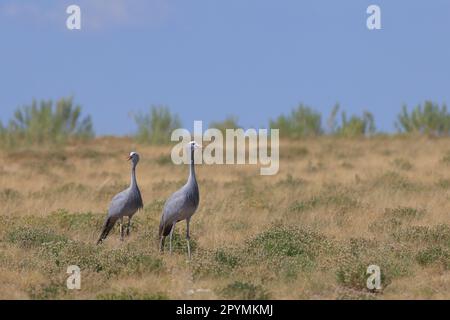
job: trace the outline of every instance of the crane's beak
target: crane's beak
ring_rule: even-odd
[[[130,156],[129,156],[127,157],[127,161],[129,161],[133,158]]]

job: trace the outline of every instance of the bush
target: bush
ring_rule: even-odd
[[[336,119],[340,106],[336,104],[332,112],[328,121],[328,124],[331,134],[347,137],[354,137],[372,135],[375,133],[375,126],[373,114],[365,110],[361,118],[353,114],[348,120],[345,110],[341,112],[341,124],[339,125],[337,124]]]
[[[416,184],[412,182],[405,176],[401,175],[394,171],[388,171],[375,179],[373,185],[375,187],[383,187],[388,188],[393,190],[412,191],[420,190],[421,186]]]
[[[436,263],[441,263],[446,269],[450,269],[450,251],[439,246],[430,246],[418,252],[416,259],[421,266],[427,266]]]
[[[139,142],[154,144],[166,144],[170,142],[171,135],[172,131],[182,126],[178,116],[171,113],[168,107],[160,106],[152,106],[149,114],[138,113],[134,118],[134,119],[138,127],[136,137]]]
[[[338,283],[344,287],[356,290],[367,290],[367,267],[370,265],[379,265],[381,272],[381,284],[382,288],[386,288],[391,283],[393,279],[408,275],[411,271],[411,252],[404,247],[391,243],[386,243],[360,238],[353,238],[348,242],[344,242],[339,257],[336,261],[337,265],[336,272],[336,279]]]
[[[227,276],[233,273],[236,268],[240,267],[241,262],[241,255],[242,253],[240,248],[220,248],[213,250],[198,250],[196,257],[192,262],[193,275],[195,278],[210,277]]]
[[[159,272],[163,267],[163,261],[151,251],[143,251],[129,244],[121,248],[108,250],[93,244],[88,244],[71,240],[64,242],[49,242],[42,245],[39,251],[39,257],[46,262],[45,266],[47,273],[53,273],[57,272],[61,266],[66,266],[74,264],[79,266],[83,270],[88,270],[103,274],[107,279],[121,274],[129,275],[134,274],[141,274],[155,272]]]
[[[406,105],[402,106],[402,111],[398,116],[396,126],[399,131],[405,133],[416,133],[440,136],[449,134],[450,130],[450,115],[447,110],[447,107],[444,103],[441,107],[436,103],[429,101],[425,101],[424,105],[417,105],[410,114]]]
[[[385,211],[385,216],[389,217],[393,217],[409,221],[413,220],[418,219],[424,216],[426,212],[425,209],[419,208],[421,209],[418,209],[410,207],[398,207],[394,208],[387,208]]]
[[[280,137],[285,137],[298,138],[308,136],[317,136],[323,133],[321,122],[321,114],[315,111],[309,107],[302,104],[300,104],[297,108],[291,111],[290,115],[286,116],[281,114],[276,120],[270,120],[270,127],[274,129],[280,129]]]
[[[19,143],[34,144],[57,143],[64,143],[70,138],[79,138],[83,139],[92,138],[94,135],[92,122],[90,116],[81,119],[81,107],[78,105],[74,105],[72,97],[59,99],[54,106],[51,100],[38,102],[34,99],[32,104],[21,107],[17,109],[12,119],[7,126],[0,125],[0,141],[3,145],[12,146]]]
[[[316,260],[321,253],[331,250],[331,245],[325,237],[319,234],[306,229],[278,225],[274,225],[267,230],[257,235],[246,243],[246,252],[245,252],[247,263],[251,263],[256,265],[266,263],[275,274],[281,275],[285,278],[295,278],[299,271],[308,272],[313,270],[318,265]]]
[[[31,300],[51,300],[57,299],[58,296],[62,295],[67,292],[67,288],[60,282],[52,280],[48,283],[36,285],[31,285],[27,288],[27,292]]]
[[[221,295],[227,298],[234,299],[257,300],[265,300],[269,299],[269,295],[263,287],[259,285],[255,285],[251,283],[244,282],[238,281],[234,281],[221,290],[220,291]]]
[[[44,219],[55,226],[57,226],[65,231],[76,230],[83,230],[85,231],[93,228],[97,229],[101,228],[104,218],[104,214],[94,214],[91,212],[84,212],[70,213],[66,210],[60,209],[60,210],[53,212],[48,216]]]
[[[170,298],[164,293],[159,292],[155,293],[149,293],[141,292],[136,289],[128,289],[120,291],[119,293],[113,293],[99,294],[96,298],[100,300],[167,300]]]
[[[226,133],[226,129],[238,129],[242,127],[238,124],[238,118],[234,116],[228,116],[226,119],[220,122],[211,122],[209,126],[209,128],[214,128],[219,130],[224,134]]]
[[[392,235],[398,241],[405,241],[417,244],[442,245],[450,248],[450,225],[441,224],[432,227],[424,226],[413,226]]]
[[[45,228],[33,228],[24,226],[15,228],[8,232],[6,239],[10,242],[16,244],[21,247],[26,248],[35,248],[47,243],[61,242],[65,243],[69,240],[65,236],[57,234]]]

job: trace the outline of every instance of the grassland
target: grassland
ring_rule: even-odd
[[[0,151],[0,298],[5,299],[247,299],[450,299],[450,139],[384,137],[354,139],[322,138],[282,142],[280,170],[276,176],[260,176],[258,166],[197,166],[201,197],[200,206],[191,223],[193,261],[186,261],[184,236],[185,224],[177,225],[174,255],[159,254],[157,250],[157,229],[164,199],[185,182],[188,168],[170,163],[170,147],[137,145],[131,139],[101,138],[56,149],[43,147]],[[130,237],[120,243],[117,227],[102,246],[95,245],[111,197],[129,184],[129,165],[124,159],[131,150],[137,150],[142,157],[137,172],[145,206],[135,217]],[[366,269],[371,263],[381,267],[383,288],[379,293],[366,290]],[[81,290],[66,290],[66,267],[73,264],[80,266],[82,273]]]

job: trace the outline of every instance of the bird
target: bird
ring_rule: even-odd
[[[185,219],[187,224],[186,235],[188,256],[189,260],[191,258],[190,243],[190,231],[189,227],[191,218],[198,208],[200,198],[198,184],[196,179],[194,159],[194,151],[202,147],[196,141],[191,141],[188,145],[190,153],[190,169],[189,176],[185,185],[169,197],[165,203],[162,214],[159,228],[160,248],[160,252],[163,252],[165,238],[169,235],[170,254],[172,251],[172,237],[176,223]]]
[[[143,202],[136,178],[136,167],[140,159],[139,154],[135,152],[131,152],[128,157],[128,161],[131,161],[131,180],[129,188],[121,192],[114,196],[110,204],[107,216],[102,228],[102,231],[97,242],[99,244],[104,241],[115,224],[117,220],[120,220],[120,238],[123,242],[124,236],[123,220],[126,215],[128,218],[128,223],[126,229],[126,235],[128,236],[130,232],[130,227],[132,216],[139,210],[143,208]]]

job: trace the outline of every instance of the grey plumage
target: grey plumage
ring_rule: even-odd
[[[199,204],[199,190],[195,174],[194,153],[195,149],[202,147],[194,141],[189,142],[190,152],[190,173],[187,182],[184,186],[169,197],[164,206],[159,228],[160,247],[160,251],[163,251],[165,237],[170,236],[169,242],[170,244],[170,253],[172,250],[172,236],[176,223],[183,220],[186,220],[187,226],[186,234],[188,254],[190,259],[190,245],[189,241],[190,237],[189,230],[190,219],[197,209]]]
[[[127,230],[126,231],[128,236],[132,217],[138,210],[143,208],[143,203],[140,191],[137,183],[135,170],[138,162],[139,162],[139,156],[136,152],[131,152],[128,160],[131,160],[131,180],[129,188],[114,196],[110,204],[107,217],[103,225],[101,234],[97,242],[97,244],[101,243],[107,236],[118,220],[120,220],[120,231],[121,239],[122,241],[124,236],[123,219],[126,215],[128,218]]]

